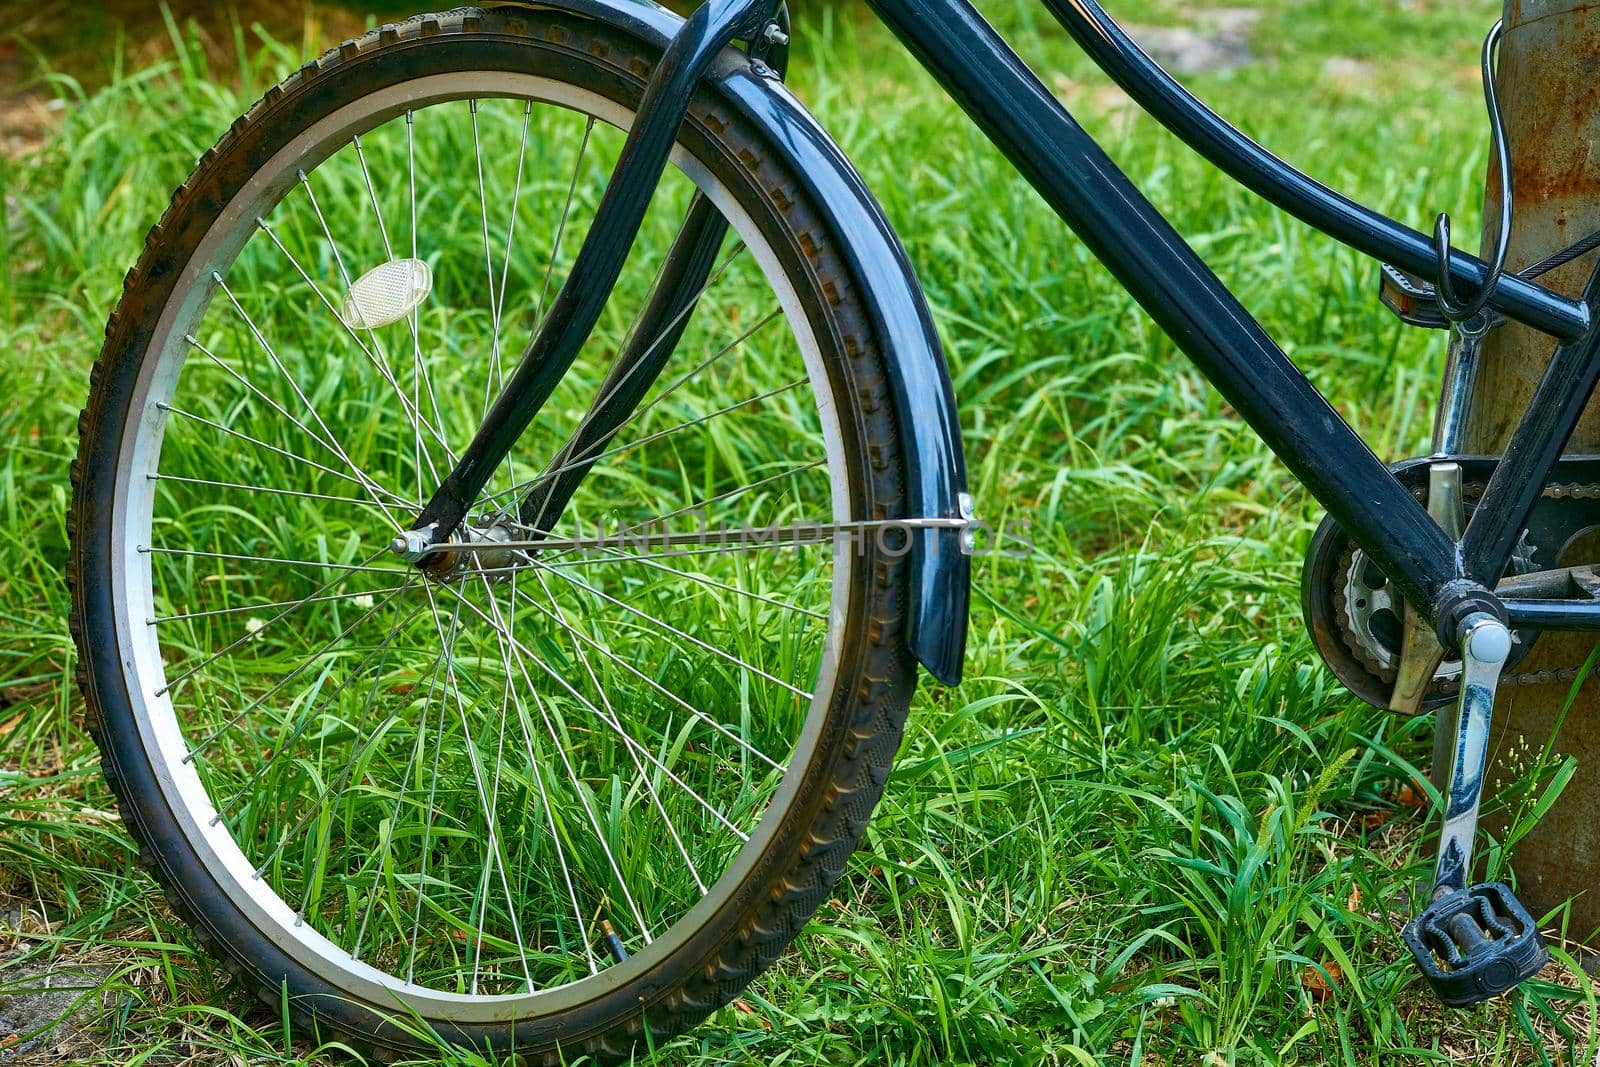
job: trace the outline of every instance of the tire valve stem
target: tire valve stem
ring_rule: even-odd
[[[601,932],[607,947],[614,961],[620,964],[628,958],[628,954],[620,938],[611,924],[608,920],[602,920],[600,924]]]

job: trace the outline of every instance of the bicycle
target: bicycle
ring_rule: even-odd
[[[931,319],[900,243],[849,162],[783,86],[791,25],[775,0],[711,0],[685,20],[639,0],[550,0],[422,15],[342,44],[272,89],[202,159],[150,236],[107,328],[72,470],[72,621],[95,740],[141,856],[200,940],[265,999],[386,1059],[444,1040],[552,1063],[583,1053],[611,1059],[694,1025],[775,960],[831,890],[883,790],[919,665],[944,683],[959,682],[977,508],[968,495],[955,401]],[[1451,248],[1445,219],[1430,238],[1324,188],[1244,137],[1169,78],[1093,0],[1043,0],[1056,19],[1139,104],[1244,186],[1385,265],[1382,299],[1408,323],[1458,332],[1432,457],[1383,464],[966,0],[869,0],[870,5],[1328,511],[1305,566],[1305,609],[1318,649],[1339,679],[1365,700],[1407,711],[1438,707],[1448,797],[1432,896],[1404,937],[1444,1002],[1470,1005],[1513,988],[1548,958],[1534,921],[1503,884],[1468,885],[1488,726],[1500,677],[1543,630],[1600,630],[1594,568],[1536,569],[1537,551],[1597,524],[1586,494],[1545,494],[1545,486],[1600,483],[1599,460],[1561,454],[1600,373],[1599,280],[1574,300],[1503,268],[1513,190],[1504,188],[1499,250],[1489,263]],[[1549,370],[1503,457],[1459,454],[1477,338],[1508,319],[1557,339]],[[1493,31],[1482,61],[1501,174],[1510,174],[1493,91]],[[1597,234],[1551,256],[1544,268],[1600,247]]]

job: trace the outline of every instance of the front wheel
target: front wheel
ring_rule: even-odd
[[[82,422],[72,512],[74,624],[93,729],[129,829],[179,914],[260,995],[385,1058],[443,1042],[518,1051],[540,1062],[619,1056],[703,1019],[772,962],[828,893],[864,828],[899,740],[915,668],[903,644],[905,574],[893,541],[866,532],[902,514],[902,463],[881,354],[842,258],[779,158],[708,90],[695,101],[629,267],[590,344],[470,513],[468,524],[525,546],[463,553],[451,569],[417,569],[390,550],[474,432],[580,245],[656,57],[620,30],[551,12],[467,9],[380,28],[327,54],[273,89],[202,161],[153,232],[112,319]],[[519,501],[573,464],[570,449],[696,192],[723,214],[730,230],[673,358],[632,419],[578,457],[591,468],[553,529],[519,528]]]

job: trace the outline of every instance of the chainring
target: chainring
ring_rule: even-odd
[[[1309,547],[1302,580],[1302,607],[1305,620],[1321,658],[1348,689],[1376,707],[1388,707],[1398,666],[1401,626],[1399,598],[1389,594],[1386,579],[1329,516],[1318,528]],[[1528,530],[1523,533],[1508,573],[1527,573],[1543,566],[1562,566],[1561,553],[1578,532],[1600,525],[1600,461],[1591,456],[1563,460],[1557,473],[1578,476],[1547,487]],[[1462,492],[1469,515],[1497,461],[1494,457],[1461,457],[1467,476]],[[1460,661],[1444,661],[1437,671],[1423,703],[1429,708],[1455,697]],[[1427,470],[1433,458],[1396,465],[1394,474],[1425,504]],[[1503,684],[1543,684],[1577,672],[1577,666],[1520,675],[1508,671]],[[1508,669],[1527,654],[1538,634],[1519,631]]]
[[[1346,645],[1364,667],[1391,690],[1397,677],[1403,642],[1403,600],[1389,592],[1387,579],[1361,550],[1348,545],[1335,578],[1334,602],[1340,634]],[[1446,658],[1438,664],[1424,704],[1447,699],[1454,695],[1461,670],[1461,660]],[[1536,570],[1536,549],[1530,544],[1526,530],[1518,541],[1507,575],[1522,575]],[[1521,659],[1537,635],[1533,632],[1514,631],[1511,663]]]

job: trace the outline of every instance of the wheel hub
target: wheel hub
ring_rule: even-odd
[[[516,539],[502,523],[494,522],[481,527],[464,522],[458,532],[465,539],[437,543],[433,540],[434,526],[400,532],[390,543],[390,551],[405,561],[416,564],[427,577],[437,582],[453,582],[476,573],[493,582],[506,581],[514,571],[532,565],[526,550],[503,547]]]

